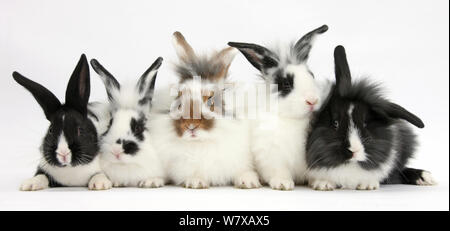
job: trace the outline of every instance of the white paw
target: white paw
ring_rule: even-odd
[[[88,189],[91,190],[104,190],[111,189],[112,187],[112,182],[102,173],[101,173],[92,177],[88,184]]]
[[[432,176],[430,172],[427,171],[423,171],[420,180],[419,178],[416,182],[417,185],[428,186],[432,185],[436,185],[437,183]]]
[[[198,178],[188,178],[184,183],[184,187],[188,188],[197,189],[204,189],[209,188],[209,182],[208,184],[205,180]]]
[[[336,184],[333,183],[325,180],[315,180],[309,183],[310,187],[314,189],[314,190],[327,191],[331,191],[335,189],[336,188]]]
[[[22,191],[35,191],[44,189],[49,187],[49,182],[46,176],[42,174],[39,174],[32,178],[26,180],[21,184],[20,189]]]
[[[257,174],[254,172],[246,172],[235,179],[234,183],[235,187],[243,189],[259,188],[261,185],[258,178]]]
[[[380,187],[380,183],[377,181],[367,181],[369,182],[364,182],[357,185],[356,189],[359,190],[375,190],[379,188]]]
[[[155,178],[151,178],[141,181],[138,183],[138,187],[145,188],[158,188],[164,186],[164,179],[156,177]]]
[[[269,185],[272,189],[279,190],[290,190],[294,189],[295,185],[294,181],[292,179],[284,178],[273,178],[269,180]]]
[[[114,182],[112,183],[113,187],[125,187],[125,185],[118,182]]]

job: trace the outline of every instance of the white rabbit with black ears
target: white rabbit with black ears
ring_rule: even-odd
[[[249,145],[249,135],[248,122],[234,117],[225,118],[224,114],[229,113],[223,94],[229,67],[237,51],[233,48],[228,47],[207,56],[198,56],[179,31],[173,34],[175,48],[180,61],[176,66],[176,70],[179,80],[175,93],[168,101],[172,105],[157,115],[152,113],[151,124],[151,133],[168,172],[168,175],[173,183],[189,188],[198,189],[231,184],[239,188],[255,188],[260,186],[257,174],[254,170]]]
[[[319,107],[322,101],[321,97],[322,91],[306,63],[315,37],[327,31],[328,27],[324,25],[305,35],[293,45],[280,49],[268,49],[259,45],[247,43],[228,42],[229,45],[240,50],[250,63],[261,72],[262,77],[266,83],[276,86],[278,90],[269,92],[271,98],[275,98],[278,102],[277,109],[259,117],[252,126],[251,149],[255,159],[256,168],[264,182],[269,184],[271,188],[281,190],[290,190],[294,188],[295,183],[304,183],[307,166],[305,158],[305,145],[312,113]],[[264,111],[258,108],[259,113]]]
[[[20,190],[27,191],[32,191],[44,189],[50,187],[81,186],[87,186],[91,189],[96,190],[108,189],[111,188],[111,183],[103,173],[100,168],[98,154],[98,134],[103,133],[106,128],[105,123],[108,121],[105,104],[98,103],[88,104],[90,93],[90,81],[89,66],[85,55],[83,53],[69,81],[66,92],[66,100],[65,104],[61,104],[57,97],[47,89],[41,85],[28,79],[17,72],[13,73],[14,80],[25,88],[31,93],[42,108],[48,121],[50,122],[50,126],[43,140],[40,150],[43,156],[38,166],[38,169],[34,177],[27,180],[22,183]]]
[[[159,57],[145,72],[139,79],[137,83],[121,85],[97,60],[92,59],[91,64],[93,68],[100,76],[105,86],[110,104],[110,109],[111,117],[107,131],[101,135],[100,158],[100,165],[108,177],[113,183],[113,187],[124,187],[128,186],[135,187],[151,188],[160,187],[165,184],[165,175],[161,164],[149,135],[147,125],[157,73],[163,59]]]
[[[380,183],[394,184],[432,185],[436,183],[428,171],[406,167],[408,160],[412,157],[417,146],[417,139],[410,125],[406,121],[421,129],[425,125],[419,118],[402,107],[389,101],[382,95],[380,86],[364,79],[352,82],[349,68],[344,47],[338,45],[334,51],[336,83],[332,87],[327,100],[323,105],[313,123],[312,130],[307,143],[308,181],[310,186],[317,190],[332,190],[339,187],[348,189],[371,190],[379,188]]]

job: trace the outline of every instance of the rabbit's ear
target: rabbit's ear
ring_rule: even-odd
[[[225,66],[229,66],[234,59],[237,53],[237,51],[235,48],[231,47],[227,47],[218,52],[215,57],[216,59],[221,61]]]
[[[298,40],[294,46],[294,50],[295,50],[297,60],[301,63],[302,63],[306,62],[309,56],[310,51],[312,47],[313,42],[317,35],[321,34],[327,31],[328,29],[328,25],[324,25],[308,33]]]
[[[272,52],[266,48],[256,44],[245,43],[229,42],[228,44],[229,46],[237,48],[255,68],[264,73],[267,73],[267,70],[271,68],[277,67],[279,63],[279,58]]]
[[[196,55],[193,49],[192,48],[181,33],[177,31],[173,33],[173,44],[175,48],[177,54],[180,59],[185,62],[196,58]]]
[[[162,63],[163,59],[162,57],[158,57],[154,62],[144,73],[140,78],[138,81],[137,86],[136,86],[139,93],[142,97],[139,101],[139,105],[151,104],[151,103],[153,96],[156,78],[158,70]]]
[[[222,79],[226,77],[228,72],[228,70],[237,53],[236,49],[232,47],[227,47],[218,52],[214,57],[214,60],[218,62],[220,66],[220,71],[219,69],[214,78],[218,79]]]
[[[43,110],[47,119],[50,121],[53,114],[57,112],[61,108],[61,104],[57,97],[47,89],[41,85],[23,76],[17,72],[15,72],[12,74],[15,81],[27,89],[33,96],[39,104]]]
[[[404,108],[394,103],[388,103],[383,109],[389,117],[397,119],[402,119],[407,121],[415,126],[419,128],[424,128],[424,124],[420,118],[408,111]]]
[[[345,50],[343,46],[337,46],[334,51],[335,73],[337,90],[340,95],[343,96],[348,92],[351,87],[351,76],[349,67],[346,56]]]
[[[91,59],[90,63],[96,73],[99,75],[105,86],[108,97],[110,101],[110,102],[114,102],[113,93],[113,92],[118,91],[120,91],[120,86],[119,82],[115,79],[113,75],[108,72],[96,59]]]
[[[89,100],[90,92],[90,80],[89,65],[85,55],[83,53],[75,69],[72,74],[67,87],[66,92],[66,100],[65,104],[69,107],[74,109],[82,114],[82,115],[87,116],[87,105]]]

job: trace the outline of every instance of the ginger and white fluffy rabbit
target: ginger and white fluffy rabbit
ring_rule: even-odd
[[[249,129],[248,121],[237,119],[230,115],[230,111],[224,105],[224,85],[226,81],[229,67],[236,53],[234,48],[229,47],[209,56],[200,56],[196,54],[180,32],[173,33],[175,49],[180,60],[176,67],[176,71],[179,78],[179,82],[176,87],[171,89],[173,93],[170,103],[170,110],[153,115],[150,122],[150,127],[153,140],[163,161],[169,177],[176,185],[182,185],[187,188],[206,188],[214,186],[233,184],[239,188],[255,188],[260,186],[258,177],[254,169],[249,144]]]

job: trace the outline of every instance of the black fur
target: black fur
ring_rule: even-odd
[[[348,133],[351,120],[359,131],[368,160],[357,162],[361,167],[367,170],[378,169],[382,163],[386,162],[392,150],[396,150],[396,164],[392,169],[389,177],[383,183],[415,183],[418,177],[411,173],[410,169],[405,167],[408,161],[412,156],[417,146],[416,138],[410,126],[400,119],[406,120],[419,127],[423,127],[423,123],[419,118],[397,105],[390,102],[383,97],[379,85],[371,83],[366,79],[352,83],[344,48],[338,45],[335,50],[335,61],[336,83],[331,89],[328,98],[312,123],[312,128],[307,143],[307,162],[310,168],[332,168],[343,165],[349,162],[353,155],[349,150]],[[350,105],[354,105],[351,116],[348,115]]]
[[[136,154],[139,150],[139,148],[136,142],[128,140],[122,140],[120,139],[115,142],[118,144],[122,144],[122,148],[123,148],[125,154],[132,155],[132,156]]]
[[[294,88],[295,76],[289,73],[285,73],[285,65],[292,64],[298,64],[305,63],[309,56],[313,41],[316,35],[324,33],[328,30],[328,26],[324,25],[308,33],[298,40],[295,44],[291,45],[290,50],[287,55],[290,57],[280,57],[283,55],[279,52],[270,50],[262,46],[256,44],[246,43],[229,42],[228,45],[237,48],[253,66],[261,72],[266,79],[266,80],[273,84],[277,84],[280,97],[286,97]],[[311,75],[313,76],[312,72],[310,71]]]
[[[51,92],[41,85],[28,79],[16,72],[13,73],[14,80],[27,89],[36,99],[43,109],[46,116],[50,123],[50,125],[44,138],[41,147],[43,157],[50,166],[65,168],[57,159],[56,150],[60,137],[65,136],[72,155],[71,166],[75,166],[87,164],[95,158],[99,149],[98,144],[96,128],[88,116],[88,109],[87,109],[90,90],[89,68],[86,57],[83,53],[69,81],[66,92],[66,102],[63,106],[56,97]],[[54,178],[46,174],[53,186],[61,185],[55,181]],[[43,171],[40,169],[38,173]]]
[[[139,119],[137,119],[133,118],[130,123],[130,127],[133,134],[139,141],[143,141],[144,139],[144,134],[143,134],[146,129],[145,127],[146,121],[146,117],[143,115],[141,115]]]
[[[49,128],[43,140],[41,148],[44,159],[51,165],[60,167],[64,167],[58,161],[56,157],[56,149],[60,138],[63,134],[68,143],[72,156],[71,166],[87,164],[97,155],[98,150],[96,129],[92,122],[88,117],[88,111],[87,107],[90,91],[89,68],[86,57],[83,53],[69,81],[66,92],[66,101],[65,105],[57,104],[58,100],[51,92],[41,85],[28,79],[15,71],[13,74],[14,79],[28,90],[36,99],[43,109],[50,124]]]
[[[13,77],[15,81],[27,89],[33,96],[39,104],[43,110],[45,115],[48,120],[51,120],[52,115],[61,107],[61,104],[57,97],[47,89],[41,85],[23,76],[17,72],[13,72]]]
[[[298,62],[302,63],[307,61],[309,56],[310,51],[312,47],[312,41],[315,37],[317,34],[321,34],[326,32],[328,29],[328,25],[324,25],[308,33],[301,38],[294,46],[295,51]]]
[[[119,83],[110,72],[103,67],[96,59],[91,59],[90,63],[94,70],[102,79],[106,87],[107,95],[109,99],[109,100],[113,100],[111,90],[114,89],[120,90],[120,85]]]

